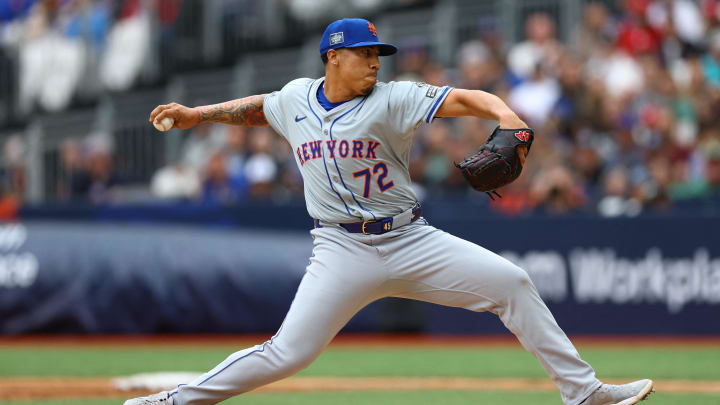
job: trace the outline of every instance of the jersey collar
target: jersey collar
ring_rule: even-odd
[[[323,124],[332,122],[330,120],[337,118],[345,112],[354,107],[360,102],[367,96],[358,96],[328,111],[325,110],[320,104],[317,98],[317,92],[320,85],[324,83],[326,77],[322,77],[312,82],[309,96],[310,106],[315,114],[323,121]]]

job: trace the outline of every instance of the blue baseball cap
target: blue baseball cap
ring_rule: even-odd
[[[356,18],[346,18],[331,23],[326,29],[322,37],[319,48],[321,55],[326,54],[328,50],[342,48],[352,48],[366,46],[378,46],[380,51],[379,56],[386,56],[397,53],[397,48],[390,44],[379,42],[375,26],[367,20]]]

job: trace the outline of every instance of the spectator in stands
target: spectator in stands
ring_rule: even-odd
[[[450,81],[447,70],[439,64],[433,63],[429,63],[423,68],[421,77],[420,81],[427,83],[431,85],[441,86]]]
[[[419,173],[421,177],[423,185],[427,188],[429,192],[436,195],[441,193],[446,179],[449,175],[452,169],[452,163],[449,158],[450,144],[450,127],[443,121],[439,120],[431,124],[422,134],[423,138],[421,139],[423,151],[422,158],[415,164],[419,166]]]
[[[647,23],[662,36],[661,51],[665,61],[669,63],[689,53],[695,53],[702,48],[706,31],[706,25],[696,1],[685,0],[660,1],[656,0],[648,5],[646,12]]]
[[[601,182],[603,167],[603,163],[597,150],[586,142],[580,141],[575,146],[571,158],[573,166],[582,180],[583,193],[591,200],[597,200],[602,194]]]
[[[241,175],[232,175],[228,172],[227,167],[225,154],[219,151],[213,154],[209,160],[205,172],[205,177],[203,182],[201,200],[203,204],[214,205],[230,205],[245,200],[247,197],[249,189],[247,180]]]
[[[52,0],[38,1],[32,8],[28,17],[24,22],[18,44],[20,52],[20,76],[19,80],[20,100],[20,111],[26,114],[32,111],[37,104],[47,111],[59,111],[67,108],[83,72],[85,57],[85,49],[80,41],[66,37],[58,26],[58,20],[59,2]]]
[[[231,176],[244,176],[244,170],[246,162],[249,157],[249,152],[247,148],[249,128],[242,126],[230,126],[227,130],[227,138],[225,150],[227,169]]]
[[[121,18],[112,26],[108,35],[107,48],[100,63],[100,77],[103,84],[109,90],[126,90],[136,83],[142,70],[147,64],[147,60],[151,57],[150,48],[152,41],[152,22],[150,18],[151,6],[145,2],[133,0],[123,2]]]
[[[534,68],[534,72],[528,76],[527,80],[518,85],[511,90],[509,96],[509,104],[518,114],[521,118],[525,119],[528,124],[539,129],[545,124],[557,102],[560,97],[560,87],[556,79],[547,73],[547,67],[539,63]]]
[[[560,56],[562,48],[556,38],[556,33],[555,22],[546,13],[534,13],[526,20],[525,25],[526,40],[512,46],[507,56],[509,69],[515,75],[523,79],[528,78],[536,74],[537,68],[540,63],[544,63],[548,66],[554,66]]]
[[[188,165],[182,162],[178,162],[161,168],[152,176],[150,187],[152,195],[161,199],[177,200],[182,201],[196,198],[200,190],[200,179],[198,173]]]
[[[562,165],[557,165],[545,169],[539,173],[533,182],[530,193],[534,202],[534,212],[537,213],[553,215],[566,215],[580,212],[582,207],[585,203],[585,198],[580,187],[568,168]]]
[[[426,66],[430,63],[429,56],[429,51],[424,39],[419,37],[409,37],[399,47],[399,51],[396,59],[397,63],[397,71],[396,80],[401,81],[422,81],[423,72]]]
[[[65,4],[61,18],[61,29],[66,37],[76,39],[83,44],[86,54],[84,72],[77,85],[78,96],[87,99],[95,98],[102,88],[99,78],[99,63],[106,49],[107,37],[112,25],[112,8],[110,2],[95,0],[79,0]]]
[[[182,146],[181,156],[178,162],[174,162],[162,168],[154,174],[151,184],[151,190],[153,195],[162,199],[170,199],[185,200],[199,198],[204,201],[206,193],[208,202],[222,203],[224,197],[215,194],[214,187],[220,189],[225,187],[225,182],[238,178],[245,178],[243,171],[247,154],[245,150],[246,136],[246,129],[239,127],[216,126],[210,123],[196,126],[189,134]],[[221,159],[227,165],[226,175],[215,166]],[[215,157],[215,162],[210,162],[219,152],[223,152],[221,156]],[[208,174],[215,183],[208,181]],[[238,193],[231,193],[231,198]]]
[[[575,31],[570,42],[570,48],[580,59],[587,60],[600,49],[606,48],[614,43],[616,32],[616,28],[608,14],[606,6],[600,2],[588,2],[583,12],[583,22],[575,27]]]
[[[663,155],[659,155],[649,161],[648,166],[650,177],[647,181],[639,185],[636,193],[642,202],[644,207],[653,211],[664,211],[669,209],[672,203],[669,192],[669,188],[672,180],[671,173],[671,165],[669,159]]]
[[[182,158],[182,162],[200,174],[206,166],[211,156],[218,151],[223,149],[227,143],[227,136],[226,129],[208,123],[199,125],[192,130],[183,145]]]
[[[250,184],[250,194],[253,198],[260,199],[264,199],[269,198],[272,194],[278,170],[276,160],[273,156],[274,144],[274,133],[267,127],[262,127],[258,128],[253,128],[253,132],[250,138],[250,149],[252,153],[245,165],[244,175]]]
[[[56,197],[61,201],[70,201],[84,196],[89,188],[90,179],[82,146],[76,138],[68,138],[63,141],[60,147],[59,156],[59,172],[57,178],[58,180]]]
[[[16,219],[20,208],[25,184],[25,176],[24,166],[22,162],[24,151],[24,147],[19,136],[11,136],[3,144],[2,162],[0,164],[0,221],[7,221]]]
[[[622,2],[625,11],[619,27],[616,46],[627,54],[634,55],[650,53],[657,54],[660,48],[662,39],[662,33],[650,24],[647,18],[647,12],[650,0],[626,0]]]
[[[705,81],[711,86],[720,90],[720,30],[716,30],[709,38],[708,51],[702,58],[702,70]]]
[[[275,187],[272,198],[277,201],[301,200],[304,196],[304,188],[301,174],[289,144],[285,142],[280,142],[280,145],[276,145],[275,152],[275,156],[278,163],[278,172],[277,179],[278,187]]]
[[[645,84],[645,79],[640,65],[635,58],[620,49],[607,49],[607,53],[597,56],[589,61],[588,64],[593,72],[591,79],[600,79],[603,83],[607,95],[616,99],[620,99],[629,95],[631,96],[640,91]]]
[[[599,107],[605,95],[598,88],[597,82],[593,83],[587,81],[583,74],[583,67],[581,61],[567,52],[561,59],[558,68],[558,94],[556,102],[552,107],[550,119],[555,120],[558,131],[565,137],[570,137],[584,128],[592,127],[597,119]]]
[[[93,54],[98,55],[104,51],[107,35],[111,25],[111,7],[107,1],[87,0],[76,0],[78,1],[68,3],[65,7],[62,24],[65,35],[71,38],[75,37],[79,37],[88,45],[89,49]]]
[[[600,215],[608,217],[627,216],[635,216],[639,214],[641,210],[641,206],[637,200],[631,198],[631,187],[627,172],[622,166],[618,166],[609,170],[605,175],[603,180],[604,190],[604,196],[598,203],[597,209]]]
[[[492,91],[495,87],[499,85],[502,78],[502,68],[493,54],[483,42],[478,40],[475,40],[467,42],[461,46],[458,55],[458,66],[460,74],[460,82],[458,87],[462,88],[483,90],[484,91]]]
[[[91,204],[108,204],[121,199],[121,191],[120,187],[125,183],[121,176],[114,171],[113,163],[112,159],[113,147],[112,141],[109,135],[100,133],[92,134],[86,139],[88,174],[89,178],[88,187],[84,192],[84,195]]]
[[[25,145],[22,139],[19,135],[14,135],[7,138],[3,144],[2,157],[3,161],[0,168],[2,168],[0,180],[0,219],[10,219],[15,217],[19,209],[21,199],[25,193],[26,187],[25,152]]]
[[[710,138],[700,147],[704,160],[704,175],[701,179],[688,181],[674,186],[671,191],[673,198],[678,200],[695,199],[704,199],[713,200],[720,202],[720,138]]]

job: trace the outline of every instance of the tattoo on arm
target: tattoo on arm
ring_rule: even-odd
[[[207,122],[223,123],[236,125],[251,126],[265,126],[269,125],[263,111],[263,106],[265,94],[251,96],[218,104],[211,105],[200,107],[202,121]]]

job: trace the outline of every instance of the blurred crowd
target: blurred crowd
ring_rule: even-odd
[[[39,108],[44,111],[62,111],[69,107],[74,99],[94,100],[101,91],[125,90],[137,84],[141,75],[157,67],[148,63],[148,54],[154,41],[160,41],[178,17],[182,0],[0,0],[0,50],[18,53],[18,90],[19,112],[24,115]]]
[[[190,131],[184,144],[180,159],[175,163],[160,169],[153,177],[150,188],[155,196],[168,199],[197,199],[206,204],[225,205],[249,199],[289,200],[302,198],[302,179],[296,165],[294,156],[288,144],[284,141],[269,127],[250,128],[246,127],[206,124],[202,124]]]
[[[613,13],[602,3],[590,2],[584,7],[582,21],[566,42],[559,42],[554,21],[547,14],[533,13],[526,20],[524,41],[507,46],[490,32],[463,45],[458,55],[457,70],[450,70],[432,63],[422,45],[412,50],[402,46],[400,78],[418,78],[433,84],[450,83],[458,87],[484,90],[499,95],[535,129],[537,136],[522,177],[501,192],[503,199],[491,203],[494,209],[513,215],[530,212],[557,214],[595,212],[605,216],[631,216],[650,211],[668,211],[678,207],[709,207],[720,213],[720,2],[680,0],[628,0],[617,3],[621,8]],[[426,191],[435,194],[466,188],[451,164],[482,144],[490,129],[473,119],[439,120],[419,132],[410,170]]]
[[[75,101],[94,101],[103,91],[123,91],[144,83],[150,83],[179,66],[168,66],[175,62],[188,64],[188,60],[175,60],[180,53],[178,43],[188,40],[187,33],[195,44],[192,48],[188,46],[190,57],[198,60],[203,59],[196,44],[203,44],[202,19],[202,5],[202,0],[0,0],[0,61],[4,52],[16,52],[19,56],[19,81],[18,88],[20,113],[24,115],[38,109],[52,112],[65,110]],[[280,21],[285,14],[294,25],[315,23],[349,12],[363,13],[392,5],[422,3],[418,0],[397,0],[381,2],[377,0],[215,0],[211,5],[220,9],[219,23],[225,35],[222,40],[240,40],[246,30],[255,30],[264,34],[262,27],[248,27],[250,21],[264,23],[263,12],[268,6]],[[229,47],[225,50],[234,61],[236,49]],[[152,55],[154,50],[161,55]]]
[[[524,172],[517,181],[501,190],[502,198],[490,202],[490,208],[506,215],[596,213],[605,216],[633,216],[645,212],[665,212],[702,207],[720,210],[720,0],[620,0],[616,2],[585,2],[582,19],[566,41],[560,41],[553,17],[543,13],[530,14],[525,21],[525,39],[515,44],[503,43],[498,27],[486,29],[460,47],[454,66],[443,66],[432,59],[430,45],[421,38],[408,38],[397,44],[400,49],[394,60],[393,80],[410,80],[487,91],[502,97],[537,133]],[[180,158],[155,173],[148,188],[154,198],[187,200],[222,205],[251,199],[302,200],[302,180],[288,144],[269,128],[246,128],[217,125],[203,125],[185,132]],[[411,156],[410,169],[419,197],[485,198],[470,190],[452,163],[477,150],[484,142],[494,123],[471,118],[439,119],[418,129]],[[112,144],[91,137],[84,141],[68,140],[61,148],[60,159],[66,173],[58,179],[57,196],[60,200],[85,199],[98,203],[112,201],[112,189],[128,180],[112,170]],[[104,15],[125,16],[106,7],[114,2],[92,1],[66,1],[89,12],[82,21],[62,23],[66,33],[104,39],[108,29]],[[12,146],[5,145],[6,160]]]

